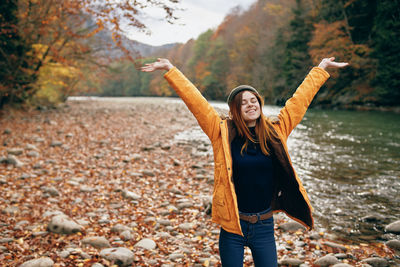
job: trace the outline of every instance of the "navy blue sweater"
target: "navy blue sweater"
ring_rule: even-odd
[[[239,211],[244,212],[258,212],[263,211],[269,208],[271,203],[273,191],[273,166],[271,157],[263,154],[259,143],[255,143],[249,142],[247,149],[243,151],[243,156],[240,152],[245,140],[245,139],[237,135],[231,143],[231,151],[233,163],[233,177],[238,204]],[[250,127],[251,134],[255,135],[255,127]]]

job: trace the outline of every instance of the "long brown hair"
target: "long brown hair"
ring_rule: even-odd
[[[238,133],[240,137],[245,137],[245,142],[241,149],[241,153],[248,148],[249,141],[255,143],[259,143],[263,154],[268,155],[270,154],[270,148],[268,143],[278,138],[277,133],[273,129],[272,123],[263,113],[262,109],[264,102],[261,96],[249,90],[244,90],[236,95],[229,105],[230,112]],[[256,96],[257,99],[260,106],[260,117],[256,121],[255,131],[256,137],[252,136],[252,135],[243,118],[241,114],[242,96],[245,91],[249,91],[251,93]]]

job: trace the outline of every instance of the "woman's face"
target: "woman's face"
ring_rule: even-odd
[[[244,91],[242,95],[241,112],[241,114],[248,127],[252,127],[256,125],[256,121],[260,116],[261,114],[260,105],[255,95],[252,93],[248,91]]]

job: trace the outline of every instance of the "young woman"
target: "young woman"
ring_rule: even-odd
[[[349,64],[335,62],[333,58],[324,58],[318,66],[312,69],[303,82],[281,110],[276,120],[272,121],[265,117],[262,111],[263,100],[256,89],[247,85],[242,85],[233,89],[228,96],[228,101],[230,118],[222,119],[191,82],[175,67],[166,59],[159,59],[157,61],[143,66],[141,71],[150,72],[157,70],[164,70],[168,71],[164,76],[194,115],[202,129],[211,140],[214,154],[214,187],[212,209],[212,221],[220,225],[219,249],[222,265],[228,267],[243,266],[244,246],[248,246],[251,250],[255,267],[270,267],[277,266],[277,257],[274,234],[273,212],[283,211],[291,218],[303,224],[310,230],[313,226],[312,209],[306,192],[292,166],[287,149],[286,141],[290,133],[302,119],[315,94],[330,76],[325,70],[327,67],[340,68]]]

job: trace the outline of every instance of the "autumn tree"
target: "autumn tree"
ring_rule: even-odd
[[[5,50],[4,46],[15,53],[2,53],[4,63],[1,73],[2,78],[0,100],[1,106],[8,102],[24,102],[32,97],[40,90],[44,88],[59,92],[60,100],[64,100],[86,75],[81,70],[91,65],[99,67],[106,65],[106,53],[99,54],[97,50],[106,48],[94,45],[99,40],[98,33],[102,31],[110,31],[113,44],[109,45],[119,47],[129,59],[133,60],[134,56],[123,44],[123,34],[125,29],[135,29],[141,31],[149,31],[140,20],[140,12],[150,6],[155,6],[164,10],[166,20],[171,22],[177,19],[173,16],[174,6],[179,0],[154,1],[150,0],[136,1],[110,1],[100,2],[96,1],[72,0],[65,1],[57,0],[21,0],[17,1],[7,0],[1,4],[2,15],[1,20],[3,30],[1,34],[2,45],[1,49]],[[53,73],[58,74],[53,77]]]

